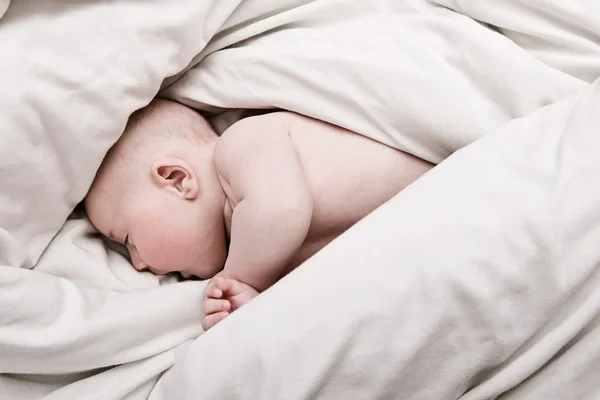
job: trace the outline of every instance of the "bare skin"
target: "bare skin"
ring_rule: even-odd
[[[91,222],[102,232],[122,232],[119,236],[138,237],[126,243],[132,256],[132,262],[138,270],[149,269],[158,273],[176,271],[205,278],[213,277],[205,289],[203,329],[207,330],[262,292],[430,169],[431,164],[357,134],[329,124],[289,112],[277,112],[238,121],[213,143],[203,145],[206,162],[190,163],[173,161],[174,157],[160,158],[153,165],[154,186],[168,188],[175,198],[204,207],[202,217],[188,217],[189,224],[195,224],[198,218],[205,218],[210,209],[212,225],[210,236],[224,235],[230,242],[224,265],[217,260],[206,262],[211,268],[198,271],[181,260],[181,265],[170,265],[151,250],[164,241],[148,236],[147,226],[144,232],[134,232],[141,222],[119,222],[106,216],[108,211],[98,204],[102,187],[111,179],[98,176],[86,203]],[[208,207],[200,194],[208,191],[216,195],[209,196],[214,207]],[[157,194],[148,190],[143,197],[146,202],[154,196],[161,201]],[[164,206],[170,210],[178,203],[165,201]],[[202,260],[190,253],[188,259]],[[222,232],[217,230],[219,221],[223,224]],[[217,240],[211,249],[221,248]],[[185,158],[188,154],[183,151],[177,157]],[[181,250],[173,256],[184,257]],[[116,205],[109,209],[114,216]],[[128,201],[136,205],[136,199]]]
[[[215,163],[227,200],[224,215],[227,230],[231,237],[231,246],[224,270],[210,282],[206,291],[204,328],[208,329],[232,311],[240,307],[306,260],[346,230],[430,169],[431,165],[419,159],[338,127],[292,113],[280,112],[243,120],[224,133],[215,150]]]

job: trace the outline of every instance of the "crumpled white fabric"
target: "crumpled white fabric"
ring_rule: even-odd
[[[0,20],[0,199],[0,372],[0,398],[35,398],[117,364],[135,362],[168,350],[201,333],[199,301],[202,284],[195,282],[161,287],[157,278],[131,274],[124,259],[107,250],[100,240],[92,238],[89,224],[83,219],[71,219],[54,238],[77,203],[83,198],[106,151],[119,136],[130,113],[152,100],[166,77],[177,74],[199,53],[239,4],[239,0],[156,2],[151,3],[82,1],[66,5],[60,1],[13,1]],[[139,389],[126,386],[112,385],[115,399]],[[95,388],[89,390],[92,395],[101,393]]]
[[[595,319],[594,298],[575,286],[591,268],[585,261],[596,257],[587,241],[576,242],[579,267],[564,270],[560,259],[547,266],[543,243],[522,241],[538,233],[539,219],[550,211],[533,207],[534,198],[559,199],[539,170],[571,171],[573,158],[558,164],[533,155],[556,148],[558,137],[574,137],[560,125],[573,116],[575,137],[594,124],[580,116],[596,106],[595,88],[585,89],[600,66],[595,16],[569,2],[553,2],[548,13],[539,15],[527,1],[486,2],[495,12],[475,14],[477,2],[463,2],[456,12],[428,1],[290,0],[275,3],[265,0],[202,2],[82,2],[67,8],[60,3],[18,0],[0,20],[0,131],[2,135],[0,177],[0,365],[0,377],[0,398],[174,398],[255,398],[255,393],[280,393],[291,399],[319,394],[326,398],[373,398],[385,393],[406,393],[405,398],[426,398],[433,393],[480,398],[510,389],[515,397],[568,389],[584,398],[593,394],[595,330],[583,317],[566,325],[582,338],[554,329],[563,319],[557,311],[570,305]],[[246,108],[282,107],[334,122],[437,163],[514,119],[575,94],[574,98],[497,132],[482,141],[460,153],[363,223],[227,323],[193,341],[200,333],[202,282],[179,283],[133,272],[125,259],[98,238],[80,214],[73,215],[46,249],[74,205],[80,201],[106,149],[116,140],[130,112],[146,104],[160,87],[167,96],[211,113],[217,126],[225,126]],[[557,44],[550,52],[509,34],[547,23]],[[539,339],[538,357],[523,343],[531,332],[554,332],[555,342]],[[582,236],[595,240],[595,233],[581,228],[579,215],[559,225],[590,233]],[[544,364],[564,342],[577,351],[560,352],[560,362]],[[222,362],[214,354],[225,342],[232,357]],[[563,210],[585,203],[565,194]],[[523,324],[513,327],[516,310],[528,315]],[[583,380],[575,389],[554,376]],[[551,316],[557,321],[540,329],[541,321]],[[540,385],[541,378],[552,377],[552,385]],[[576,148],[593,147],[593,143],[577,142]],[[34,271],[14,267],[32,267],[45,249]],[[523,195],[539,188],[538,198]],[[512,357],[524,352],[516,365]]]

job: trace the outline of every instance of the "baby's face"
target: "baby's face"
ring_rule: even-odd
[[[220,186],[207,190],[207,182],[204,183],[202,194],[193,200],[182,198],[172,191],[148,181],[136,186],[136,190],[130,189],[120,190],[111,183],[110,172],[94,183],[86,199],[86,209],[91,222],[103,235],[126,246],[129,252],[133,266],[138,270],[149,270],[157,274],[164,274],[170,272],[181,272],[184,277],[195,276],[205,279],[213,276],[222,269],[226,258],[226,237],[223,214],[223,199]]]

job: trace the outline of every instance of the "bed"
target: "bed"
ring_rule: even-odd
[[[296,0],[118,1],[0,0],[0,339],[0,399],[487,399],[596,399],[600,397],[600,290],[600,157],[600,9],[592,1],[470,0]],[[118,139],[130,114],[158,95],[203,111],[220,132],[250,110],[283,108],[336,124],[437,164],[433,170],[389,201],[247,306],[204,335],[200,300],[205,283],[134,272],[121,250],[102,240],[78,208],[106,151]]]

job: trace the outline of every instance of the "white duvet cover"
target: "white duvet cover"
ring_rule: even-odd
[[[118,2],[87,1],[66,7],[63,2],[13,0],[0,21],[0,367],[0,399],[116,399],[401,398],[405,399],[596,398],[600,348],[598,279],[600,203],[598,144],[600,93],[600,17],[575,1],[544,2],[543,7],[527,0],[477,1],[281,1],[253,0]],[[436,163],[443,163],[246,307],[203,336],[200,325],[202,282],[183,282],[135,272],[123,257],[100,240],[80,212],[62,224],[84,195],[106,150],[118,138],[129,114],[149,101],[163,86],[160,94],[212,114],[216,126],[225,127],[246,108],[284,108],[336,123]]]

